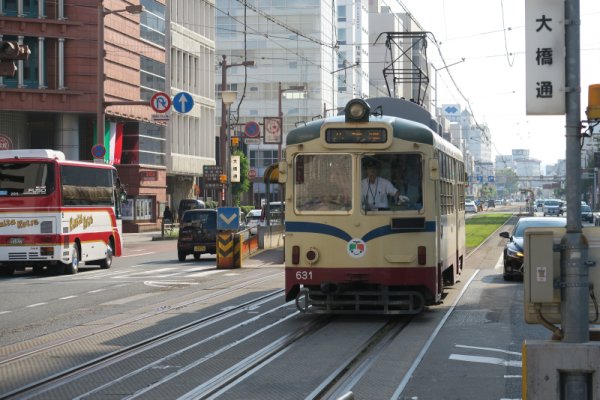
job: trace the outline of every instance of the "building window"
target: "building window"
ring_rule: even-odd
[[[140,80],[142,88],[141,87],[140,94],[141,100],[149,100],[156,92],[165,91],[166,87],[165,78],[165,64],[144,56],[140,56]]]
[[[30,49],[31,53],[28,59],[23,61],[23,86],[29,88],[38,88],[39,84],[39,76],[38,72],[39,67],[38,60],[39,54],[37,38],[31,37],[25,37],[23,41],[23,45],[27,45]],[[12,77],[4,77],[3,83],[7,87],[12,88],[16,88],[18,83],[18,72]],[[2,40],[9,41],[18,41],[17,36],[4,35]],[[14,62],[18,65],[18,61]]]
[[[338,17],[338,22],[345,22],[346,20],[346,7],[345,5],[341,5],[337,7]]]
[[[141,0],[144,10],[140,17],[140,32],[142,38],[164,47],[165,47],[165,34],[166,30],[165,25],[165,6],[154,0]]]

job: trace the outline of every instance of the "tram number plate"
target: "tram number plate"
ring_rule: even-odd
[[[299,280],[307,280],[312,279],[313,275],[312,271],[297,271],[296,274],[296,279]]]
[[[202,246],[198,245],[193,247],[195,252],[206,251],[206,246]]]
[[[14,245],[19,245],[23,244],[23,238],[10,238],[9,240],[9,244]]]

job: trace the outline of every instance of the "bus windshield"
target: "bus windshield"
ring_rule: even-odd
[[[27,162],[9,163],[5,162],[0,164],[0,196],[37,196],[50,194],[55,190],[54,183],[54,169],[52,163],[38,162]]]

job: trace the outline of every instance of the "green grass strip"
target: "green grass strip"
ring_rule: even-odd
[[[488,237],[508,220],[513,215],[510,213],[487,213],[485,214],[475,215],[466,220],[466,248],[473,248],[478,246]]]

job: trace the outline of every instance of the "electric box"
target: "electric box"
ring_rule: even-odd
[[[561,293],[560,286],[561,282],[560,261],[560,243],[566,232],[566,228],[529,228],[525,230],[524,243],[524,292],[525,322],[532,324],[540,324],[542,318],[553,324],[561,324]],[[600,323],[598,304],[595,299],[600,298],[600,227],[584,227],[582,232],[588,242],[589,249],[587,259],[579,261],[583,264],[589,261],[596,262],[595,266],[589,267],[589,320],[592,325]]]

